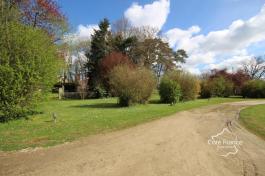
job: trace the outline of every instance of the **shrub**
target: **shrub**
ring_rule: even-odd
[[[203,98],[209,98],[213,95],[212,94],[211,88],[208,81],[203,80],[202,82],[201,80],[200,89],[201,87],[200,92],[200,97]]]
[[[57,48],[51,41],[49,36],[40,30],[14,23],[9,23],[4,27],[0,26],[0,64],[1,62],[0,71],[0,120],[5,121],[23,116],[25,112],[29,111],[31,107],[41,96],[44,92],[49,91],[57,77],[59,63],[57,53]],[[8,28],[9,34],[6,35],[5,27]]]
[[[242,89],[242,95],[245,99],[245,97],[252,98],[265,98],[265,81],[261,80],[251,80],[244,84],[243,88]]]
[[[133,66],[132,62],[130,60],[127,55],[124,54],[120,52],[111,52],[111,53],[107,55],[101,60],[100,65],[101,84],[101,89],[104,89],[106,92],[108,94],[110,90],[109,80],[109,76],[108,75],[111,70],[115,67],[119,65],[126,65]]]
[[[211,80],[209,80],[209,82],[211,93],[212,96],[221,97],[228,97],[232,95],[233,93],[233,83],[229,80],[228,80],[221,76],[214,78]]]
[[[200,91],[200,86],[199,81],[196,76],[193,75],[187,72],[181,71],[173,71],[166,74],[168,77],[168,78],[178,83],[181,89],[181,95],[180,100],[185,100],[183,101],[192,100],[196,99]]]
[[[179,101],[181,94],[181,89],[178,83],[170,79],[166,76],[165,75],[161,82],[159,86],[159,90],[160,100],[162,103],[167,103],[174,104]]]
[[[113,68],[119,65],[123,65],[124,64],[128,65],[132,65],[132,63],[128,57],[124,54],[120,52],[112,52],[106,56],[101,60],[100,65],[100,70],[102,75],[104,76],[110,72]]]
[[[109,76],[110,82],[113,94],[119,97],[119,104],[122,106],[129,106],[136,103],[146,103],[150,97],[155,86],[155,79],[151,71],[148,70],[144,68],[133,68],[127,65],[119,65],[115,67],[114,67]]]
[[[91,98],[99,98],[108,97],[108,93],[104,87],[100,84],[96,84],[98,85],[95,87],[90,95]]]
[[[222,77],[226,80],[228,80],[232,82],[233,84],[233,94],[236,95],[241,95],[241,91],[243,86],[246,81],[250,80],[250,79],[249,75],[242,70],[237,70],[237,71],[233,73],[230,73],[226,70],[228,69],[220,69],[222,70],[213,69],[207,74],[207,78],[211,80],[214,80],[212,79]]]
[[[224,97],[228,97],[234,94],[234,91],[233,93],[234,89],[234,83],[233,82],[229,80],[225,80],[225,86]]]
[[[227,79],[222,76],[218,76],[218,77],[211,78],[207,80],[203,80],[201,83],[201,87],[200,96],[202,98],[209,98],[213,96],[218,97],[228,97],[232,95],[233,93],[234,86],[233,82]]]

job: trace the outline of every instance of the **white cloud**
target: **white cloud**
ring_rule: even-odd
[[[185,50],[189,50],[193,47],[189,41],[190,41],[191,37],[195,34],[199,33],[200,32],[200,28],[197,26],[193,26],[188,29],[189,30],[184,30],[177,28],[172,29],[168,31],[165,33],[165,37],[168,41],[170,46],[174,48],[174,46],[175,48],[177,43],[179,48],[180,47],[187,49]],[[186,45],[187,44],[189,45]]]
[[[211,69],[222,69],[227,68],[228,70],[229,71],[236,70],[240,68],[241,68],[242,63],[246,62],[247,61],[251,60],[251,56],[247,55],[238,55],[234,56],[219,63],[214,64],[210,64],[208,67]]]
[[[65,41],[67,42],[76,43],[84,41],[90,40],[92,34],[94,34],[94,30],[97,29],[99,29],[98,25],[84,25],[80,24],[78,27],[76,32],[74,33],[69,34],[65,36]]]
[[[200,30],[199,26],[193,26],[187,30],[183,30],[178,28],[171,29],[165,33],[165,36],[168,40],[171,46],[177,49],[181,48],[187,51],[190,57],[187,61],[188,67],[198,67],[199,64],[210,64],[208,68],[219,68],[227,66],[231,66],[233,64],[240,64],[244,60],[248,59],[249,57],[246,51],[248,47],[258,42],[265,41],[265,4],[259,13],[255,16],[245,21],[241,20],[237,20],[233,22],[228,28],[222,30],[210,32],[206,35],[199,34]],[[217,58],[223,58],[225,56],[229,58],[221,60]]]
[[[166,21],[168,15],[170,11],[170,0],[158,0],[156,1],[155,1],[151,4],[147,4],[143,6],[139,5],[138,3],[134,3],[126,10],[124,14],[125,16],[133,26],[137,27],[144,26],[150,26],[156,28],[160,30]]]

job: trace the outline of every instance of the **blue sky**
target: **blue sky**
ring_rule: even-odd
[[[253,16],[259,12],[262,6],[265,2],[265,0],[171,0],[170,13],[164,27],[163,28],[164,30],[176,27],[183,28],[187,28],[193,25],[197,25],[201,27],[204,34],[212,30],[216,30],[224,28],[228,26],[233,21],[239,19],[247,19]],[[58,1],[64,12],[67,16],[72,27],[74,29],[80,24],[96,24],[105,17],[109,18],[112,22],[122,17],[126,9],[130,7],[132,3],[137,2],[141,5],[147,4],[153,2],[153,0],[138,0],[140,1],[132,0],[94,0],[90,1],[84,0],[58,0]]]
[[[70,23],[73,34],[84,36],[83,33],[87,32],[90,36],[92,26],[96,24],[106,16],[112,22],[120,18],[125,15],[133,25],[139,26],[143,24],[153,25],[161,29],[166,37],[169,38],[169,43],[176,49],[181,47],[188,51],[191,57],[189,62],[186,63],[186,68],[194,72],[198,72],[209,68],[222,67],[223,63],[233,64],[233,59],[238,62],[256,54],[265,54],[265,33],[262,32],[262,29],[265,24],[258,24],[260,20],[265,22],[262,10],[265,3],[265,0],[137,0],[94,0],[90,1],[84,0],[58,0],[64,12],[67,16]],[[258,18],[254,24],[250,19],[258,15]],[[225,39],[231,43],[217,41]],[[225,47],[231,45],[232,49]],[[260,34],[255,36],[254,32]]]

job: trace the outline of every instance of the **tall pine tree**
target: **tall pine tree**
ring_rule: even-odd
[[[89,80],[88,84],[90,92],[91,91],[96,91],[98,85],[99,87],[100,81],[100,68],[99,66],[101,59],[105,57],[110,51],[111,50],[110,41],[111,34],[109,30],[110,23],[109,23],[108,19],[103,19],[99,24],[99,29],[95,31],[94,35],[92,35],[91,44],[91,49],[89,53],[87,53],[87,58],[88,56],[89,60],[87,64],[88,74]]]

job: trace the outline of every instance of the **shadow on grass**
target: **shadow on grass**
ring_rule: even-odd
[[[166,104],[164,103],[163,103],[159,100],[151,100],[150,99],[149,104]]]
[[[16,120],[32,120],[33,116],[36,115],[44,114],[45,113],[41,111],[31,110],[27,110],[29,111],[22,112],[22,113],[17,115],[12,118],[8,118],[2,114],[0,114],[0,123],[5,123]]]
[[[106,109],[111,108],[109,109],[114,108],[123,108],[121,107],[116,103],[98,103],[96,104],[82,105],[78,105],[72,106],[70,107],[79,108],[95,108],[100,109],[98,108]]]

